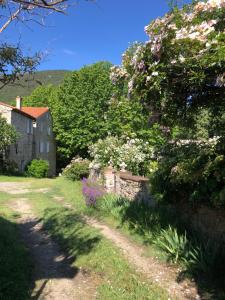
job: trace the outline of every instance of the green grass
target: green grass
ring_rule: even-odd
[[[0,299],[5,300],[23,300],[30,299],[31,282],[30,278],[31,274],[31,260],[30,262],[28,251],[20,240],[16,223],[15,225],[15,220],[18,216],[4,206],[4,201],[10,200],[5,196],[0,193],[1,200],[0,201],[1,208],[0,213]]]
[[[61,246],[64,250],[72,259],[74,267],[83,269],[88,272],[97,284],[98,299],[129,299],[133,300],[146,299],[168,299],[168,295],[162,288],[158,287],[147,280],[145,276],[135,271],[124,257],[120,250],[109,241],[102,236],[98,231],[85,224],[79,215],[85,212],[86,207],[83,200],[80,183],[78,182],[73,183],[63,178],[49,179],[16,178],[0,177],[0,181],[9,181],[30,182],[32,187],[30,193],[24,195],[24,196],[30,200],[35,213],[42,219],[46,229],[50,234]],[[72,202],[76,210],[70,210],[63,208],[61,204],[56,201],[55,196],[63,196],[67,202]],[[0,199],[4,196],[4,201],[0,201],[1,208],[8,201],[12,201],[18,197],[24,197],[21,195],[12,195],[8,196],[0,192]],[[50,188],[47,193],[38,192],[38,188]],[[16,279],[13,283],[17,284]]]

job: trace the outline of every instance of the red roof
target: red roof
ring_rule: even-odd
[[[16,111],[16,112],[21,114],[32,119],[35,119],[35,117],[30,114],[29,114],[22,110],[18,109],[15,107],[5,103],[1,102],[0,101],[0,105],[5,106],[10,108],[14,111]]]
[[[22,107],[21,111],[33,117],[34,118],[38,118],[44,114],[45,113],[49,111],[49,108],[47,107]]]

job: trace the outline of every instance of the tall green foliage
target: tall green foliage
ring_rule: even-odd
[[[15,128],[10,125],[7,123],[6,119],[1,116],[1,113],[0,116],[0,172],[3,171],[5,162],[6,155],[6,151],[8,147],[9,146],[14,142],[16,141],[17,134]]]
[[[113,97],[110,102],[109,108],[107,112],[107,119],[106,119],[108,126],[108,131],[114,135],[120,136],[126,134],[128,137],[134,133],[139,137],[143,137],[148,129],[148,113],[143,107],[138,100],[130,100],[124,97],[116,98]]]
[[[7,147],[15,141],[17,136],[16,131],[12,126],[7,123],[6,119],[1,116],[1,113],[0,116],[0,152],[0,156],[5,151]]]
[[[110,67],[110,63],[104,62],[100,62],[89,66],[86,66],[79,70],[74,72],[66,78],[64,82],[59,88],[53,111],[54,125],[58,147],[58,152],[62,158],[69,158],[76,154],[84,157],[87,153],[88,145],[96,141],[107,133],[107,125],[105,121],[106,114],[108,107],[108,103],[113,91],[113,87],[109,79]]]
[[[57,87],[56,87],[52,85],[48,85],[46,86],[40,86],[35,89],[30,96],[24,98],[23,100],[23,104],[24,106],[41,107],[46,107],[46,106],[51,108],[54,109],[53,103],[55,98],[56,98]]]

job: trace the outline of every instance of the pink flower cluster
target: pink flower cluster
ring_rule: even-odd
[[[211,12],[216,9],[218,9],[225,8],[225,0],[210,0],[206,2],[204,2],[202,1],[197,3],[194,8],[197,12],[203,12],[208,11],[206,12]]]
[[[190,39],[196,39],[202,42],[204,42],[207,40],[207,36],[212,32],[216,30],[215,29],[214,25],[217,24],[217,20],[211,20],[207,22],[205,21],[200,24],[196,25],[193,25],[189,27],[184,27],[177,31],[176,34],[176,40],[189,38]]]

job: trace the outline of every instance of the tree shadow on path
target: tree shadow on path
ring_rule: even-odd
[[[73,299],[73,296],[69,293],[73,293],[77,283],[76,278],[78,275],[82,277],[83,275],[75,265],[76,258],[81,255],[85,255],[92,251],[100,240],[100,236],[96,233],[84,232],[84,223],[79,216],[64,209],[46,209],[43,220],[34,219],[26,220],[18,225],[24,243],[29,250],[33,264],[33,275],[32,279],[36,286],[33,290],[31,299],[35,300],[46,294],[52,294],[54,298],[54,293],[58,295],[64,296],[68,299]],[[63,280],[66,281],[65,285],[66,287],[63,286]],[[51,282],[51,288],[49,288],[48,282]],[[66,289],[71,290],[66,294]],[[60,279],[60,281],[55,280]]]

